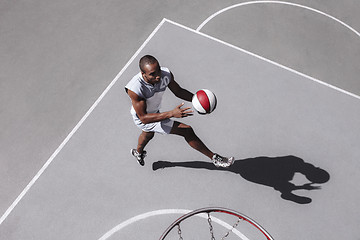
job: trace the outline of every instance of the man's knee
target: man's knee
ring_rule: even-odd
[[[145,139],[149,141],[150,140],[154,137],[155,133],[153,132],[142,132],[142,133],[145,138]]]
[[[186,125],[186,127],[185,125],[183,129],[184,133],[185,138],[186,137],[190,137],[195,136],[195,133],[193,129],[190,125]]]
[[[195,133],[192,127],[189,125],[183,123],[175,122],[171,133],[179,135],[186,137],[193,136],[195,135]]]

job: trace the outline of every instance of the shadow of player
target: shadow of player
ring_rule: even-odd
[[[305,162],[301,158],[294,156],[285,156],[281,157],[259,157],[240,160],[236,160],[232,166],[228,168],[217,168],[212,163],[199,161],[181,162],[175,162],[159,161],[153,163],[153,170],[155,171],[162,168],[179,167],[214,170],[223,171],[227,171],[239,174],[245,179],[251,182],[264,185],[271,187],[280,192],[283,199],[292,201],[301,204],[307,204],[311,202],[311,198],[295,195],[292,191],[301,189],[308,190],[320,189],[320,186],[314,186],[311,184],[319,184],[327,182],[330,178],[329,173],[324,170]],[[293,178],[296,172],[303,174],[310,182],[303,185],[298,186],[290,182]]]

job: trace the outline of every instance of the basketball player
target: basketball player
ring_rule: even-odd
[[[215,166],[220,167],[228,167],[234,163],[234,157],[229,158],[223,157],[209,150],[201,140],[195,134],[191,126],[185,124],[174,120],[171,118],[183,118],[193,115],[189,107],[183,108],[184,103],[180,104],[172,110],[160,113],[160,107],[163,95],[167,87],[170,89],[175,96],[183,100],[191,102],[193,94],[187,90],[182,88],[174,79],[173,75],[166,67],[160,67],[159,63],[153,56],[145,55],[139,61],[140,72],[131,79],[129,83],[124,87],[132,102],[131,112],[134,122],[142,131],[138,139],[138,144],[136,149],[131,149],[131,153],[137,160],[142,167],[145,164],[144,159],[146,155],[145,147],[154,136],[155,133],[166,134],[175,134],[183,137],[191,147],[197,150],[210,158]]]

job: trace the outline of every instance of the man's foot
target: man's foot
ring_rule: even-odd
[[[136,149],[131,149],[131,154],[137,159],[138,163],[142,166],[144,166],[145,162],[144,161],[145,156],[146,158],[146,153],[148,152],[144,151],[142,151],[144,152],[140,154]]]
[[[230,166],[234,163],[234,157],[230,157],[230,158],[223,157],[217,154],[214,154],[212,158],[212,160],[213,164],[217,167],[221,167],[226,168]]]

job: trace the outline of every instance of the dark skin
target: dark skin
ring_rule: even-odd
[[[194,115],[190,107],[183,108],[184,102],[177,106],[172,110],[160,113],[147,113],[146,108],[146,100],[140,97],[129,89],[128,94],[131,100],[133,106],[140,120],[145,124],[155,122],[157,122],[174,117],[175,118],[183,118]],[[199,151],[210,158],[214,155],[196,135],[191,127],[191,126],[175,121],[170,133],[184,137],[190,146]],[[154,85],[160,82],[161,76],[161,69],[158,63],[144,65],[141,72],[144,80],[148,83]],[[171,75],[171,79],[168,87],[175,96],[183,100],[191,102],[193,94],[179,85],[174,79],[173,73]],[[154,136],[154,132],[143,132],[140,135],[138,141],[137,152],[142,153],[146,145]]]
[[[140,119],[144,124],[161,121],[172,117],[179,118],[187,117],[192,115],[193,111],[190,110],[190,107],[186,108],[180,108],[185,104],[183,103],[172,110],[167,112],[159,113],[146,113],[146,100],[140,97],[132,91],[128,90],[128,94],[132,100],[132,104],[137,114]],[[154,64],[150,64],[143,66],[142,75],[145,81],[153,85],[159,82],[161,77],[161,71],[160,67],[158,63]],[[186,90],[180,87],[178,83],[174,79],[172,74],[172,78],[168,86],[175,96],[186,101],[191,101],[193,94]]]

